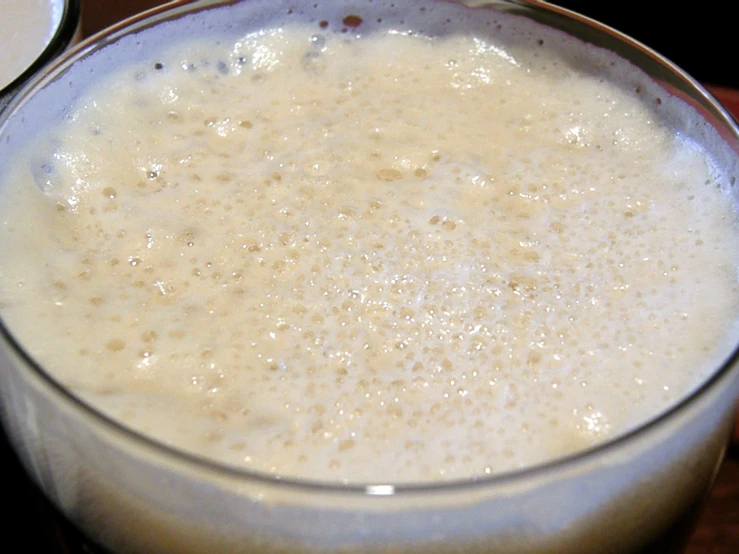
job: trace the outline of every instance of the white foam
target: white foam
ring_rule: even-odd
[[[558,457],[620,434],[670,406],[705,379],[729,350],[737,308],[736,227],[725,179],[689,139],[677,138],[651,104],[656,89],[622,84],[645,79],[624,65],[612,70],[610,55],[584,59],[576,42],[503,25],[495,41],[461,36],[455,30],[498,24],[467,12],[461,20],[424,18],[444,39],[416,38],[391,11],[396,25],[366,18],[355,34],[331,23],[297,27],[287,24],[222,43],[196,41],[105,78],[83,98],[67,125],[53,132],[51,159],[41,159],[37,148],[18,161],[3,192],[2,285],[3,317],[34,357],[82,396],[131,426],[170,444],[239,466],[287,475],[337,481],[411,481],[460,478],[502,472]]]

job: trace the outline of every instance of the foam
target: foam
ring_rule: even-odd
[[[443,3],[424,10],[427,26],[410,32],[392,6],[373,4],[384,16],[365,19],[355,32],[318,10],[305,28],[286,23],[228,41],[194,41],[108,76],[81,98],[69,121],[16,162],[3,193],[2,316],[39,363],[97,407],[158,440],[235,465],[285,475],[346,482],[451,480],[504,472],[563,456],[623,433],[670,406],[705,379],[730,350],[737,305],[735,217],[727,195],[729,176],[718,172],[690,136],[675,136],[650,97],[659,93],[628,66],[612,67],[609,54],[584,60],[574,41],[468,12],[451,21]],[[501,26],[495,41],[458,35],[458,30]]]

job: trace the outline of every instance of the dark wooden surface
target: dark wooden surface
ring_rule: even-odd
[[[736,554],[739,550],[739,431],[735,436],[735,444],[723,466],[717,480],[715,488],[691,541],[686,554]],[[83,0],[83,33],[87,36],[126,17],[152,7],[166,3],[162,0]],[[713,87],[712,92],[739,118],[739,92],[726,88]],[[726,71],[736,71],[734,64],[727,64]]]
[[[735,442],[732,451],[724,462],[713,491],[705,510],[691,539],[686,554],[737,554],[739,550],[739,444]]]

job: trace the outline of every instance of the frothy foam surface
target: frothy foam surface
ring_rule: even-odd
[[[577,451],[626,431],[668,407],[704,380],[728,352],[737,311],[736,224],[722,176],[696,145],[666,127],[642,91],[626,91],[557,53],[575,46],[556,36],[498,39],[452,34],[435,40],[399,29],[364,34],[361,17],[350,15],[339,29],[322,21],[309,26],[287,25],[249,34],[234,42],[195,42],[112,75],[82,100],[72,118],[45,140],[54,148],[35,147],[19,158],[5,180],[2,202],[2,318],[43,367],[101,410],[158,440],[231,464],[286,475],[335,481],[416,481],[473,477],[525,467]]]

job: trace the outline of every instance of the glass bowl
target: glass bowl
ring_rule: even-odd
[[[0,344],[0,391],[2,423],[28,472],[52,502],[83,531],[106,548],[118,553],[287,552],[441,553],[666,552],[679,549],[721,463],[733,427],[739,393],[739,369],[736,350],[701,387],[666,412],[626,434],[592,449],[528,469],[475,479],[429,484],[396,485],[390,482],[343,485],[283,477],[235,469],[165,446],[117,423],[67,389],[35,362],[2,324]],[[242,2],[175,2],[114,27],[85,42],[47,68],[14,98],[0,120],[0,147],[7,156],[53,121],[61,121],[88,84],[126,61],[142,61],[174,37],[216,32],[231,36],[263,26],[273,13],[288,9],[311,11],[309,5],[254,0]],[[699,84],[653,51],[605,26],[543,2],[497,1],[463,9],[450,2],[438,2],[439,9],[498,10],[549,25],[628,59],[668,93],[683,98],[726,141],[726,148],[715,155],[736,170],[739,153],[739,130],[730,116]],[[422,4],[354,1],[350,12],[391,18]],[[676,116],[678,132],[696,132]],[[322,17],[337,19],[330,8]]]
[[[17,37],[19,33],[13,34],[13,41],[6,37],[0,44],[0,50],[4,49],[3,59],[0,63],[0,112],[6,106],[15,91],[47,63],[77,41],[80,28],[80,0],[35,0],[14,3],[14,7],[5,6],[7,21],[15,25],[22,25],[32,39],[27,48],[23,48]],[[40,16],[38,10],[43,10]]]

